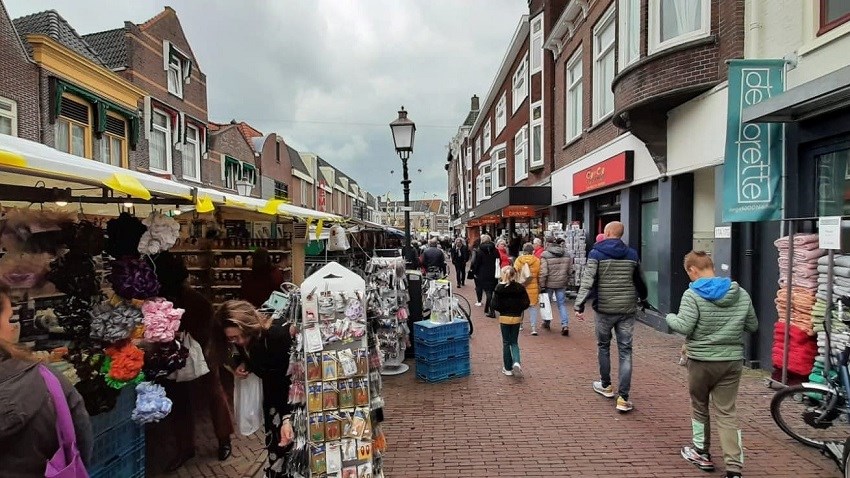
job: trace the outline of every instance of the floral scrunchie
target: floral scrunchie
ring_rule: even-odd
[[[174,308],[172,303],[164,299],[159,298],[154,300],[146,301],[142,306],[142,310],[144,317],[143,321],[145,326],[144,339],[150,342],[170,342],[175,339],[175,335],[180,326],[180,321],[184,312],[184,309]]]

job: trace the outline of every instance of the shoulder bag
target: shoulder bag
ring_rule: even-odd
[[[66,397],[59,381],[45,365],[38,365],[39,371],[51,396],[56,415],[56,430],[59,444],[59,448],[48,462],[45,471],[45,478],[88,478],[89,476],[77,447],[76,434]]]

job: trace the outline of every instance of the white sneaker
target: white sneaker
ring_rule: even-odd
[[[512,371],[504,369],[502,369],[502,373],[507,376],[512,376],[514,375]]]
[[[513,375],[518,377],[522,377],[522,371],[520,363],[517,362],[513,364]]]
[[[532,328],[530,335],[535,336],[539,335],[538,334],[538,332],[536,328]]]
[[[476,302],[475,305],[477,307],[481,307],[482,305],[482,303],[480,302]]]

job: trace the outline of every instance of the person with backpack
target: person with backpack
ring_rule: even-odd
[[[503,344],[503,366],[502,371],[503,375],[521,377],[522,373],[520,351],[518,343],[518,338],[523,314],[530,304],[527,292],[524,287],[515,281],[516,271],[513,267],[508,266],[501,269],[499,282],[493,294],[493,309],[499,313],[499,321]]]
[[[743,367],[745,332],[756,332],[758,321],[749,293],[728,278],[715,277],[713,260],[704,251],[692,251],[685,256],[684,267],[691,281],[688,289],[683,294],[678,314],[667,314],[666,321],[671,329],[686,336],[686,347],[689,389],[692,407],[692,446],[684,446],[680,453],[684,459],[705,471],[714,471],[714,466],[709,452],[710,440],[709,402],[713,404],[725,464],[727,478],[742,477],[743,457],[740,431],[736,422],[736,400]]]
[[[566,305],[566,290],[572,270],[573,257],[565,251],[563,238],[556,241],[553,237],[548,243],[546,251],[541,256],[541,263],[539,283],[540,290],[545,294],[553,293],[560,314],[561,332],[562,336],[569,336],[569,317]],[[544,329],[551,329],[550,320],[543,320]]]
[[[539,277],[541,265],[541,261],[534,254],[534,247],[531,243],[527,243],[523,246],[521,255],[515,260],[514,267],[517,272],[517,282],[524,286],[530,302],[529,311],[530,309],[531,336],[538,336],[537,325],[537,318],[539,311]]]

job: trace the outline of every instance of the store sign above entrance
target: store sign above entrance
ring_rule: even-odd
[[[729,60],[728,110],[723,185],[723,203],[722,218],[724,222],[748,222],[781,220],[782,191],[781,182],[783,171],[782,124],[742,124],[741,113],[744,108],[761,102],[782,93],[784,89],[783,73],[785,60]]]
[[[501,216],[495,215],[488,215],[482,217],[478,219],[481,225],[496,225],[501,224],[502,220]]]
[[[573,174],[573,195],[580,195],[617,185],[628,183],[633,180],[634,160],[634,152],[630,150],[618,154],[597,164],[577,172]]]
[[[503,209],[502,212],[503,217],[508,218],[533,218],[537,216],[536,211],[530,206],[515,205],[513,206],[509,206]]]
[[[467,223],[467,227],[478,227],[482,225],[482,224],[480,219],[472,219],[474,220],[469,220]]]

